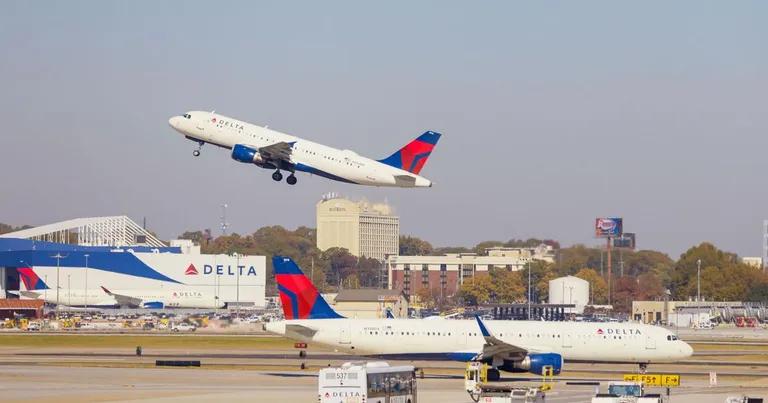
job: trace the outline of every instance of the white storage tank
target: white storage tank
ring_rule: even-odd
[[[576,309],[566,309],[566,313],[575,313],[579,314],[583,313],[585,305],[589,304],[589,282],[574,276],[568,276],[554,279],[549,282],[549,304],[574,304]]]

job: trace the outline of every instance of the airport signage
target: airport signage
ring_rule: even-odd
[[[680,386],[680,374],[623,374],[623,380],[629,382],[641,382],[647,386],[670,387],[676,387]]]
[[[615,217],[611,217],[607,218],[596,218],[595,225],[595,236],[599,238],[606,238],[619,237],[623,232],[623,219]]]

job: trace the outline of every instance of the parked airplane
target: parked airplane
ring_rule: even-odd
[[[488,372],[492,379],[499,378],[499,371],[541,373],[546,366],[551,366],[555,374],[559,374],[564,362],[602,362],[639,364],[642,371],[651,363],[675,361],[692,355],[692,348],[665,328],[635,323],[601,323],[522,321],[500,321],[425,319],[358,319],[344,318],[331,308],[296,264],[288,257],[274,256],[273,266],[286,320],[265,324],[265,330],[307,343],[314,343],[353,354],[389,359],[480,361],[490,364],[494,369]]]
[[[92,307],[123,307],[157,309],[166,308],[191,308],[212,309],[223,308],[225,304],[211,294],[187,289],[179,290],[168,289],[122,290],[111,291],[102,286],[100,288],[76,289],[60,288],[57,293],[55,289],[51,289],[35,272],[31,267],[17,269],[24,289],[19,291],[19,296],[30,299],[41,299],[50,304],[58,304],[75,307],[87,306]]]
[[[291,186],[297,183],[295,172],[300,171],[325,177],[333,180],[361,185],[399,187],[432,187],[432,182],[419,174],[442,134],[431,131],[426,132],[390,156],[377,161],[361,156],[350,150],[340,150],[211,112],[192,111],[169,119],[169,124],[188,139],[198,143],[199,147],[193,151],[193,156],[199,156],[201,147],[207,143],[231,150],[231,157],[236,161],[254,165],[267,169],[275,170],[271,177],[276,181],[281,181],[283,177],[282,170],[290,173],[286,180]]]

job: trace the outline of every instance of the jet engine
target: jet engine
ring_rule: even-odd
[[[231,156],[235,161],[246,163],[252,163],[258,166],[266,168],[275,168],[272,164],[264,160],[257,149],[241,144],[237,144],[233,147]]]
[[[146,301],[142,303],[142,308],[147,309],[163,309],[165,304],[161,301]]]
[[[555,353],[536,353],[527,355],[526,357],[519,361],[505,360],[503,366],[499,367],[499,369],[509,372],[528,372],[539,375],[543,375],[544,368],[548,366],[552,368],[553,375],[558,375],[561,371],[563,363],[562,355]]]

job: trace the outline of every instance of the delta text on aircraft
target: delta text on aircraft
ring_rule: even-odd
[[[489,372],[489,378],[498,379],[499,370],[510,372],[529,372],[541,375],[546,367],[551,367],[555,375],[559,374],[564,362],[598,362],[639,364],[642,371],[650,363],[671,362],[692,356],[693,349],[663,327],[632,323],[549,322],[541,321],[498,321],[431,319],[351,319],[342,317],[328,305],[311,282],[290,258],[275,255],[272,261],[286,320],[265,324],[265,330],[307,343],[315,343],[352,354],[390,359],[480,361],[490,364],[494,369]]]
[[[285,182],[292,185],[297,183],[295,172],[300,171],[347,183],[381,187],[432,187],[432,182],[419,174],[442,134],[431,131],[426,132],[387,158],[379,160],[369,159],[349,150],[340,150],[211,112],[192,111],[169,119],[169,125],[188,139],[198,143],[199,147],[193,151],[193,156],[199,156],[201,147],[207,143],[231,150],[231,157],[236,161],[267,169],[274,170],[272,177],[275,181],[281,181],[283,177],[282,171],[290,172]]]

